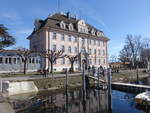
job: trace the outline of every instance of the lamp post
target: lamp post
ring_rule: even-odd
[[[88,64],[88,54],[85,49],[86,48],[82,48],[80,53],[81,59],[81,68],[83,71],[83,65],[82,67],[83,63],[82,65],[83,59],[85,62],[85,68],[87,68]]]

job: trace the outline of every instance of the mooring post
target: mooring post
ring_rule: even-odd
[[[100,87],[99,76],[100,78],[100,68],[98,68],[98,87]]]
[[[65,83],[66,91],[66,104],[65,105],[66,109],[66,113],[68,113],[68,69],[66,67],[66,74],[65,79],[66,79]]]
[[[86,100],[86,87],[85,74],[85,63],[83,63],[83,71],[82,80],[83,92],[83,99]]]
[[[68,96],[68,69],[66,67],[66,78],[65,76],[66,80],[65,83],[66,89],[66,93]]]
[[[137,84],[139,84],[139,77],[138,68],[138,64],[136,68],[137,74]]]
[[[111,92],[111,68],[108,68],[107,71],[108,85],[108,109],[110,113],[112,112],[112,100],[111,95],[112,97]]]

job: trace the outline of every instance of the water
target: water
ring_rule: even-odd
[[[150,77],[146,78],[144,78],[141,82],[141,84],[148,85],[150,85]]]
[[[82,88],[78,88],[68,91],[67,96],[66,93],[64,91],[54,92],[47,91],[36,94],[12,96],[10,98],[10,102],[16,112],[17,113],[109,113],[108,110],[108,100],[107,91],[98,90],[91,88],[93,89],[88,89],[86,95],[83,96],[83,93]],[[112,93],[112,113],[144,113],[143,110],[136,108],[136,105],[134,101],[134,98],[136,94],[132,94],[113,90]],[[85,96],[86,98],[83,97]]]

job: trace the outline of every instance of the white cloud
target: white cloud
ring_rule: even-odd
[[[8,19],[12,21],[15,21],[20,19],[20,17],[15,13],[3,13],[1,16],[6,19]]]

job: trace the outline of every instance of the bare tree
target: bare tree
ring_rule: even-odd
[[[16,51],[17,55],[21,57],[22,61],[24,64],[23,65],[24,69],[23,73],[26,74],[27,66],[28,61],[31,56],[31,54],[35,53],[34,52],[27,49],[22,49],[24,50],[19,49]]]
[[[59,50],[59,51],[48,50],[46,51],[43,53],[42,53],[45,58],[48,58],[49,62],[50,60],[51,66],[51,73],[53,73],[53,66],[57,59],[65,57],[63,54],[63,51]]]
[[[144,67],[146,67],[148,63],[150,60],[150,39],[148,38],[144,38],[142,44],[140,55],[140,59]]]
[[[69,60],[71,65],[70,72],[74,72],[74,62],[77,61],[78,57],[78,55],[70,56],[71,55],[66,55],[66,56]]]
[[[120,52],[120,60],[124,61],[122,62],[129,61],[131,64],[132,62],[132,65],[134,68],[137,62],[140,57],[141,45],[141,36],[139,36],[127,35],[124,47],[123,48]]]

